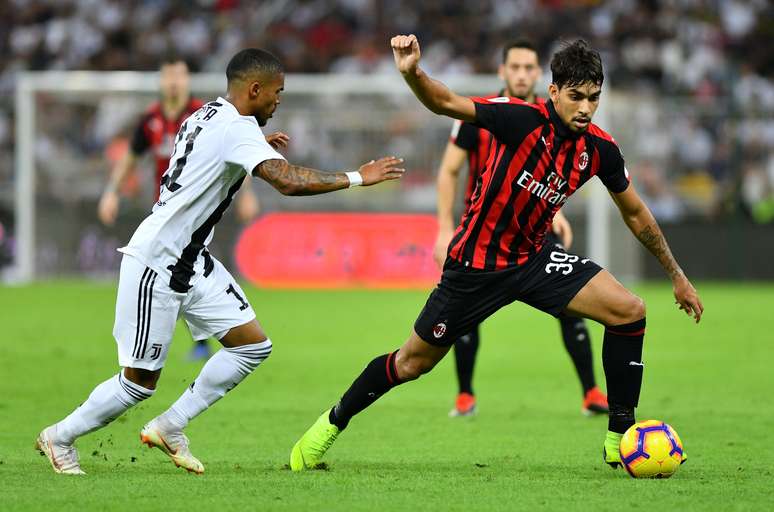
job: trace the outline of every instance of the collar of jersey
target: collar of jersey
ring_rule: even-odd
[[[217,101],[227,106],[227,108],[232,109],[235,114],[247,120],[249,120],[257,125],[258,123],[254,116],[249,116],[241,115],[234,105],[226,99],[222,97],[217,97]]]
[[[549,119],[555,129],[556,136],[562,139],[569,139],[567,138],[575,139],[577,138],[582,134],[574,132],[567,127],[563,122],[556,111],[551,99],[547,99],[545,103],[547,109],[549,113]]]

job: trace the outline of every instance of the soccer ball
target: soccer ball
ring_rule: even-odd
[[[677,471],[680,466],[683,454],[683,445],[677,433],[670,425],[658,420],[647,420],[635,424],[626,431],[621,440],[619,449],[622,462],[624,467],[633,478],[669,478]]]

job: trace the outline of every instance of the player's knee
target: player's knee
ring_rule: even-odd
[[[260,356],[262,361],[269,358],[273,351],[273,345],[272,341],[268,338],[263,341],[253,345],[257,348],[257,352]]]
[[[144,388],[151,390],[155,390],[158,380],[160,376],[161,370],[149,370],[138,368],[127,367],[123,369],[123,374],[124,378]]]
[[[401,381],[405,381],[414,380],[418,378],[422,375],[429,372],[435,366],[435,362],[428,358],[416,355],[405,357],[396,357],[396,370]]]
[[[239,365],[244,369],[254,370],[256,368],[271,355],[273,349],[273,345],[270,339],[266,338],[263,341],[234,347],[224,347],[224,350],[234,358],[239,361]]]
[[[616,325],[632,323],[645,318],[646,314],[646,309],[645,302],[639,297],[633,294],[629,294],[627,298],[623,303],[617,312]]]

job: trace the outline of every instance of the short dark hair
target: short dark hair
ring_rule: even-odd
[[[176,64],[180,62],[186,65],[186,67],[190,69],[190,65],[186,59],[180,55],[176,53],[167,53],[161,56],[159,63],[159,68],[168,65]]]
[[[560,89],[565,86],[575,86],[590,82],[597,85],[601,86],[604,80],[602,62],[599,52],[590,47],[586,41],[581,38],[572,42],[564,43],[561,49],[555,53],[551,61],[552,82]]]
[[[250,73],[256,73],[274,75],[284,73],[284,68],[278,59],[270,53],[264,50],[252,48],[248,48],[240,51],[232,57],[227,66],[226,73],[228,83],[237,80],[245,79]]]
[[[519,39],[515,39],[507,42],[502,51],[502,62],[505,63],[507,59],[509,51],[512,49],[525,49],[533,51],[537,56],[538,52],[534,44],[530,40],[523,38]]]

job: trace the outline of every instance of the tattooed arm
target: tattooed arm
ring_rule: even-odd
[[[332,173],[327,173],[304,167],[293,165],[284,160],[279,159],[265,160],[255,168],[253,174],[265,180],[284,195],[311,195],[324,193],[347,188],[349,184],[349,180],[344,172]]]
[[[265,160],[253,169],[253,175],[262,178],[273,186],[282,194],[295,196],[320,194],[342,189],[349,187],[350,183],[345,172],[330,173],[291,164],[284,160],[278,159]],[[398,179],[402,176],[404,169],[395,167],[404,160],[394,157],[387,157],[374,161],[368,162],[359,168],[363,186],[373,185],[384,181]]]
[[[689,316],[693,316],[698,324],[703,312],[703,306],[695,289],[687,278],[675,259],[659,226],[649,209],[636,192],[633,185],[629,185],[625,191],[611,194],[622,215],[624,222],[640,242],[657,258],[672,281],[676,302]]]

